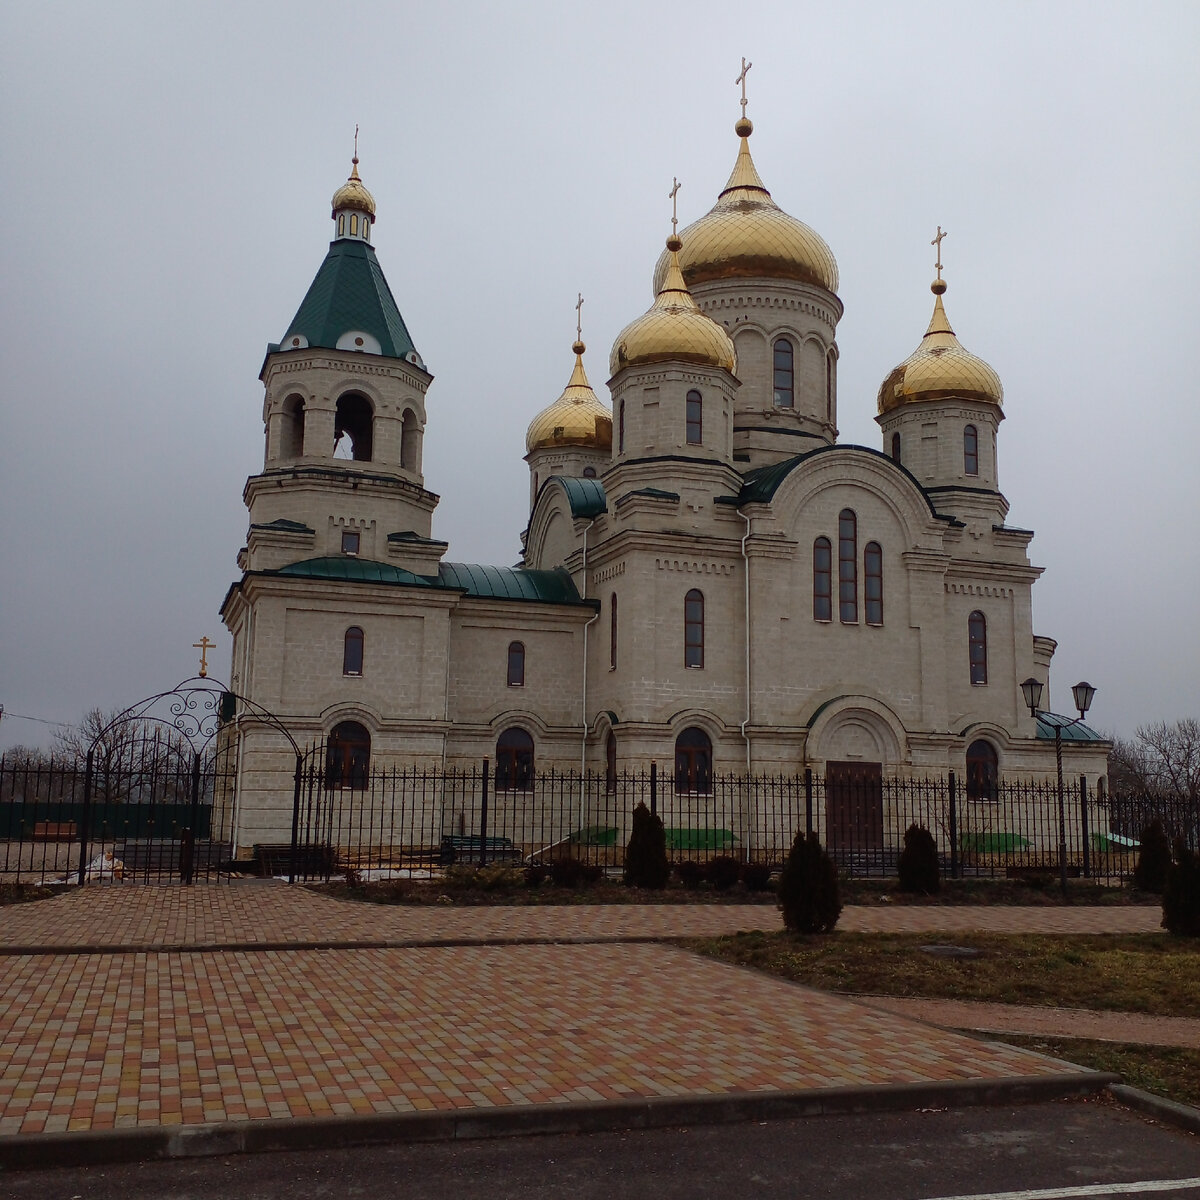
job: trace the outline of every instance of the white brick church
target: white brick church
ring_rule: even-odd
[[[333,197],[334,240],[298,312],[264,360],[266,462],[244,488],[250,528],[221,614],[233,637],[232,688],[274,712],[301,743],[330,740],[347,781],[379,764],[458,765],[491,758],[500,790],[525,787],[534,771],[673,767],[677,784],[702,792],[710,775],[838,770],[866,779],[957,771],[977,793],[999,778],[1053,774],[1055,715],[1030,716],[1019,686],[1029,676],[1046,683],[1056,642],[1033,631],[1031,531],[1007,525],[998,446],[1003,390],[996,371],[961,346],[944,305],[940,258],[930,322],[913,353],[882,381],[877,399],[881,449],[838,444],[838,266],[823,238],[777,205],[750,156],[751,121],[741,118],[731,178],[708,213],[672,237],[653,270],[655,302],[617,336],[608,360],[608,402],[590,386],[579,341],[565,392],[529,423],[530,517],[518,568],[450,563],[431,522],[438,501],[421,472],[431,374],[408,334],[371,243],[377,205],[355,169]],[[282,834],[291,806],[291,752],[271,730],[239,721],[248,835]],[[1083,724],[1063,735],[1071,775],[1104,776],[1107,744]]]

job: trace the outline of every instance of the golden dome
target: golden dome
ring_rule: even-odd
[[[667,241],[667,268],[654,302],[648,311],[625,327],[614,342],[610,357],[610,372],[613,376],[624,367],[666,361],[683,361],[736,371],[736,357],[732,341],[722,327],[700,311],[684,282],[679,261],[680,239],[674,236]]]
[[[830,248],[815,231],[778,208],[763,183],[751,158],[748,139],[753,127],[745,118],[734,127],[741,140],[738,155],[732,174],[711,211],[683,231],[684,250],[679,261],[688,287],[711,280],[744,277],[782,278],[813,284],[835,293],[838,286],[838,267]],[[669,267],[665,253],[657,263],[653,283],[658,291]]]
[[[361,181],[358,172],[358,159],[356,155],[352,161],[352,171],[347,181],[334,193],[331,204],[334,216],[340,210],[355,210],[367,213],[373,222],[376,211],[376,203],[373,196]]]
[[[583,446],[609,451],[612,445],[612,412],[595,394],[588,381],[582,362],[585,347],[583,341],[576,341],[573,346],[576,362],[568,384],[559,399],[535,416],[528,428],[526,438],[527,451],[556,446]]]
[[[878,392],[878,413],[884,414],[904,404],[951,397],[979,400],[998,405],[1002,405],[1003,389],[999,376],[989,364],[964,349],[958,341],[948,321],[942,299],[947,285],[939,278],[931,287],[936,297],[933,315],[918,349],[888,375]]]

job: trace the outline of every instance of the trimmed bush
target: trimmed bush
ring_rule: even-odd
[[[766,863],[748,862],[742,868],[742,880],[747,890],[753,892],[762,892],[770,889],[771,866]]]
[[[1188,848],[1182,839],[1178,839],[1175,844],[1173,860],[1170,865],[1162,895],[1163,916],[1162,925],[1172,934],[1191,937],[1200,937],[1200,855]]]
[[[780,907],[786,929],[799,933],[822,933],[832,931],[840,915],[841,908],[836,867],[821,845],[815,832],[807,836],[802,832],[797,832],[781,876],[779,888]]]
[[[656,890],[664,888],[668,882],[670,869],[667,857],[665,831],[661,818],[651,813],[644,803],[640,802],[634,810],[631,835],[626,849],[624,869],[624,882],[630,886]]]
[[[741,865],[738,860],[730,856],[716,856],[709,860],[705,867],[705,876],[716,891],[727,891],[733,888],[739,880],[741,873]]]
[[[550,880],[553,886],[571,889],[576,889],[591,886],[599,882],[603,875],[603,871],[601,867],[572,858],[564,858],[553,861],[550,865]]]
[[[703,869],[700,863],[693,860],[683,860],[674,864],[674,870],[682,886],[690,890],[699,888],[703,880]]]
[[[1156,819],[1145,826],[1140,833],[1140,848],[1133,878],[1134,886],[1139,890],[1149,893],[1162,895],[1167,884],[1168,874],[1172,864],[1171,848],[1161,821]]]
[[[923,895],[933,895],[939,893],[941,884],[939,859],[935,840],[928,830],[914,823],[907,830],[904,836],[904,846],[898,861],[899,888],[901,892]]]

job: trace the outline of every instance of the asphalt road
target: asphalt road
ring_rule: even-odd
[[[1053,1200],[1058,1197],[1164,1196],[1200,1200],[1200,1138],[1152,1122],[1102,1099],[1002,1109],[980,1108],[585,1135],[568,1135],[254,1155],[80,1169],[55,1169],[0,1175],[0,1197],[66,1200],[182,1200],[224,1198],[255,1200],[368,1197],[443,1200],[569,1197],[573,1200],[661,1200],[745,1197],[829,1197],[838,1200],[962,1200],[1008,1194],[1005,1200]]]

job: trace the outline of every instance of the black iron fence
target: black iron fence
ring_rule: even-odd
[[[232,748],[216,742],[196,753],[186,739],[155,728],[122,729],[78,759],[34,756],[0,757],[0,882],[49,884],[175,878],[183,882],[218,877],[220,864],[229,857],[235,800]]]

